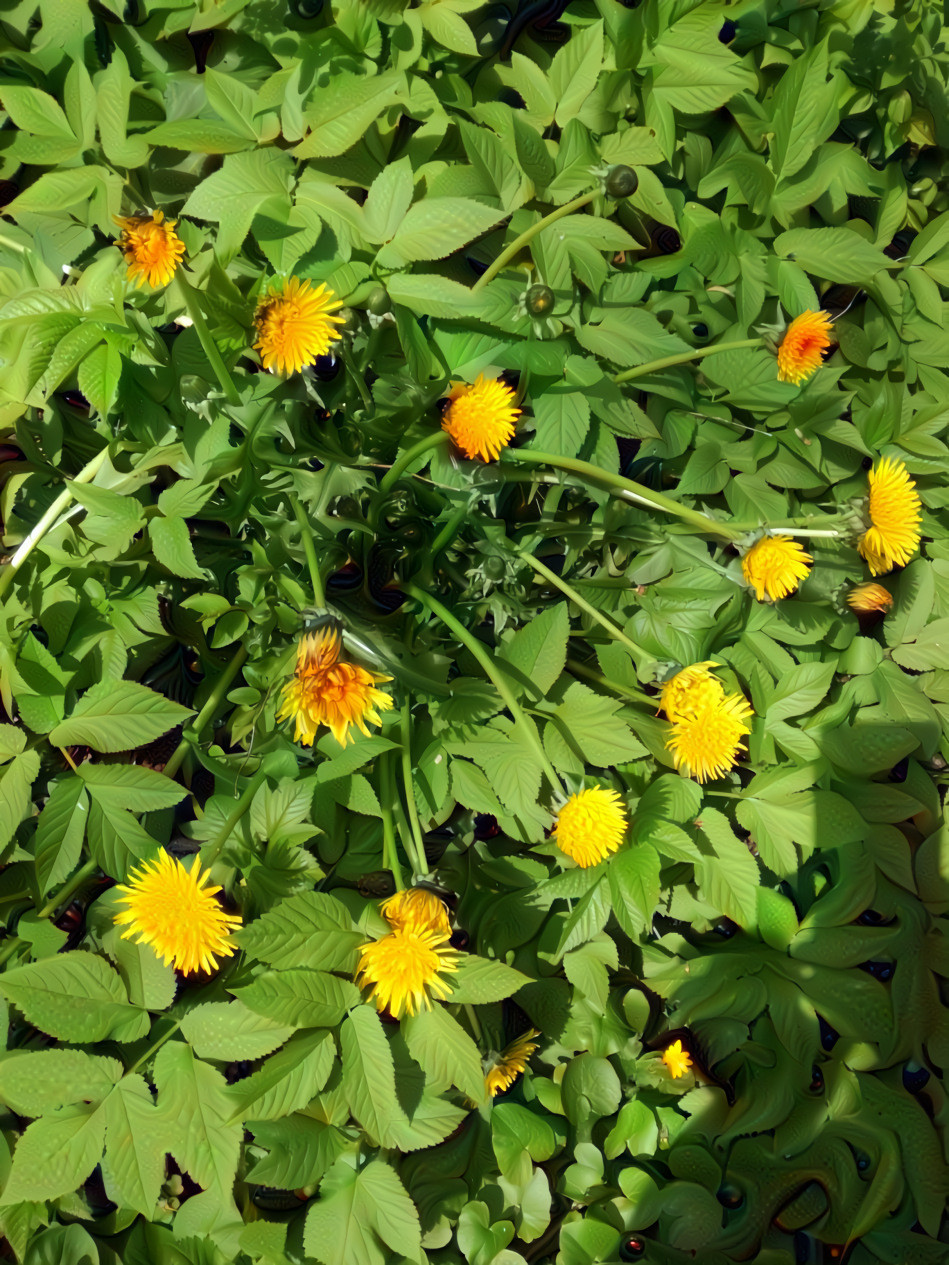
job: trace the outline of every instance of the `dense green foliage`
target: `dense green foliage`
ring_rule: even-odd
[[[947,73],[941,4],[876,0],[577,0],[560,13],[458,0],[9,0],[0,13],[0,500],[7,565],[0,572],[0,907],[5,911],[0,1225],[7,1257],[33,1265],[322,1265],[726,1262],[929,1265],[945,1260],[949,842],[941,803],[949,741],[947,462],[949,229]],[[377,906],[399,871],[428,874],[449,896],[464,961],[449,1002],[414,1020],[386,1023],[351,983],[359,946],[384,928]],[[115,883],[161,845],[182,857],[198,849],[245,925],[217,974],[183,977],[117,932]],[[392,711],[345,750],[326,730],[310,750],[274,715],[303,628],[332,613],[351,657],[391,679]],[[679,667],[707,659],[755,708],[747,755],[729,775],[701,786],[673,769],[656,684]],[[923,499],[922,551],[882,582],[896,599],[886,618],[854,614],[844,597],[868,572],[856,549],[871,464],[884,454],[904,461]],[[325,283],[348,304],[338,351],[288,379],[258,370],[252,315],[267,284],[290,275]],[[443,444],[386,471],[439,428],[441,396],[482,373],[516,383],[524,415],[501,461],[469,462]],[[620,790],[633,822],[623,849],[598,867],[576,868],[549,837],[559,804],[549,765],[569,793],[594,783]],[[113,218],[156,208],[177,221],[186,261],[166,288],[129,286]],[[798,593],[760,603],[743,583],[739,550],[775,523],[798,529],[815,562]],[[773,343],[804,309],[829,311],[839,345],[803,387],[778,381]],[[483,1101],[481,1059],[533,1025],[541,1034],[529,1069],[504,1096]],[[673,1081],[659,1055],[676,1038],[692,1052],[695,1073]]]

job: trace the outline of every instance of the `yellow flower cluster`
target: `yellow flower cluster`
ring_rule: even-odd
[[[623,803],[617,792],[598,787],[583,790],[569,798],[560,811],[554,830],[554,839],[561,850],[583,868],[597,864],[619,848],[628,826],[628,821]]]
[[[496,1055],[484,1078],[487,1092],[493,1097],[510,1087],[519,1075],[523,1073],[531,1056],[538,1048],[532,1039],[540,1035],[537,1030],[531,1029],[506,1046],[500,1054]]]
[[[745,736],[751,731],[748,722],[754,712],[741,693],[726,696],[722,683],[708,670],[717,665],[708,660],[685,668],[664,684],[659,704],[671,724],[671,733],[665,745],[672,753],[676,769],[682,767],[700,783],[723,776],[736,764]]]
[[[441,976],[457,971],[459,955],[450,945],[451,931],[447,908],[436,894],[425,889],[415,888],[398,893],[383,904],[382,912],[391,929],[388,934],[361,947],[356,981],[362,987],[371,989],[371,996],[379,1011],[386,1011],[397,1019],[431,1007],[433,998],[443,1000],[451,994],[450,984]]]
[[[278,720],[292,717],[294,721],[294,740],[306,745],[312,745],[319,727],[325,724],[343,747],[354,740],[349,730],[354,727],[364,734],[369,735],[367,722],[381,723],[379,712],[391,709],[393,705],[391,697],[374,686],[392,679],[340,659],[341,639],[338,630],[325,628],[318,632],[306,634],[299,642],[294,676],[284,687],[277,715]]]

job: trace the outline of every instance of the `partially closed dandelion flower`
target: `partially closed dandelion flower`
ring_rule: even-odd
[[[869,613],[874,612],[886,613],[893,605],[893,596],[882,586],[872,582],[856,586],[851,590],[846,599],[851,608],[859,612]]]
[[[154,287],[167,285],[172,279],[175,271],[185,252],[185,247],[175,232],[176,220],[165,221],[162,211],[154,210],[150,217],[112,217],[122,230],[120,237],[115,243],[123,253],[128,266],[127,277],[139,287],[145,282]]]
[[[685,1075],[692,1066],[692,1061],[690,1055],[683,1047],[681,1041],[677,1040],[665,1049],[662,1056],[662,1060],[674,1080]]]
[[[434,931],[417,932],[398,930],[362,947],[356,982],[361,988],[370,987],[378,1011],[388,1010],[395,1018],[414,1014],[423,1009],[431,1009],[432,998],[444,999],[450,995],[451,987],[441,976],[458,970],[458,953],[451,948],[447,938]]]
[[[452,933],[446,905],[435,893],[423,888],[416,887],[398,892],[383,903],[381,907],[382,915],[393,929],[419,933],[427,930],[448,937]]]
[[[354,740],[350,732],[352,725],[365,735],[370,733],[366,722],[381,723],[379,712],[389,710],[393,705],[391,697],[374,686],[392,679],[347,662],[339,662],[341,639],[337,631],[329,628],[303,636],[299,642],[295,675],[283,688],[277,719],[294,718],[294,740],[308,746],[313,744],[317,731],[321,725],[326,725],[343,747]]]
[[[751,707],[741,694],[733,694],[717,702],[707,702],[692,715],[683,718],[672,725],[672,733],[666,744],[667,749],[671,750],[676,768],[684,767],[689,775],[701,783],[722,776],[734,766],[743,744],[743,738],[751,731],[747,721],[753,714]]]
[[[708,670],[718,665],[713,661],[704,661],[686,667],[663,683],[659,709],[665,711],[667,718],[673,722],[691,714],[707,703],[719,702],[725,697],[722,683]]]
[[[559,813],[554,832],[554,839],[560,849],[580,866],[584,868],[597,864],[619,848],[628,825],[627,815],[622,800],[617,792],[600,787],[583,789],[570,797]]]
[[[808,310],[792,320],[785,333],[777,352],[778,380],[797,385],[812,375],[822,362],[822,353],[833,343],[829,335],[833,325],[829,315],[822,311],[815,312]]]
[[[291,277],[278,288],[271,286],[258,305],[254,319],[259,336],[253,347],[259,351],[264,368],[281,374],[298,372],[318,357],[328,352],[331,342],[341,337],[335,326],[345,322],[333,313],[344,305],[323,283],[314,288],[311,282]]]
[[[449,402],[442,421],[442,428],[449,436],[452,442],[470,459],[480,458],[485,461],[496,459],[514,435],[516,419],[522,411],[513,405],[515,392],[503,382],[479,375],[473,387],[456,382],[449,393]]]
[[[872,575],[886,574],[896,565],[905,565],[916,551],[920,541],[921,502],[903,462],[884,457],[868,474],[869,496],[868,511],[871,525],[860,538],[857,549],[867,562]]]
[[[742,558],[742,572],[747,583],[754,588],[757,600],[783,598],[795,591],[808,574],[812,558],[796,540],[782,535],[767,536],[761,538],[746,551]]]
[[[511,1043],[497,1056],[494,1064],[485,1075],[485,1084],[487,1092],[493,1097],[510,1087],[519,1075],[523,1073],[531,1056],[538,1048],[532,1039],[540,1035],[537,1030],[531,1029]]]
[[[151,946],[161,959],[187,974],[201,970],[214,971],[218,957],[232,956],[236,948],[228,933],[242,924],[239,916],[227,914],[215,898],[221,887],[209,887],[210,873],[202,870],[197,856],[189,872],[180,861],[163,852],[157,859],[145,863],[130,875],[130,883],[116,887],[128,908],[114,917],[116,925],[125,927],[121,936]]]

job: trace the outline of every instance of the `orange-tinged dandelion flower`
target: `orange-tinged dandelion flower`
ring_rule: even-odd
[[[725,697],[723,685],[708,669],[718,666],[714,661],[704,661],[686,667],[663,683],[659,709],[665,711],[667,718],[674,722],[692,714],[707,703],[719,702]]]
[[[112,217],[122,230],[120,237],[115,243],[126,257],[128,279],[140,287],[145,282],[154,287],[167,285],[172,279],[185,251],[185,246],[175,233],[176,220],[165,221],[162,211],[154,210],[150,217]]]
[[[485,1076],[485,1086],[488,1093],[493,1097],[510,1087],[524,1071],[531,1056],[538,1048],[532,1039],[540,1035],[537,1030],[531,1029],[509,1044],[496,1058],[493,1065]]]
[[[686,1075],[693,1064],[690,1055],[683,1047],[681,1041],[677,1040],[665,1049],[662,1056],[662,1060],[674,1080]]]
[[[354,726],[365,735],[370,733],[366,722],[381,723],[380,711],[388,711],[393,705],[391,697],[374,686],[393,678],[371,672],[350,662],[340,662],[341,638],[337,630],[325,628],[318,632],[306,634],[300,639],[294,676],[283,688],[277,719],[294,718],[294,740],[306,746],[312,745],[319,727],[325,724],[343,747],[354,739],[349,730]]]
[[[583,790],[571,796],[561,809],[554,829],[554,839],[561,850],[583,868],[595,865],[619,848],[628,826],[628,821],[623,801],[617,792],[600,787]]]
[[[921,502],[903,462],[883,457],[868,475],[869,495],[868,510],[870,525],[858,541],[858,550],[868,564],[872,575],[886,574],[896,565],[905,565],[916,551],[920,541]]]
[[[144,863],[130,875],[130,883],[116,887],[128,908],[115,916],[116,925],[123,926],[122,937],[149,945],[166,964],[170,962],[185,974],[203,970],[209,972],[217,968],[217,958],[231,956],[236,948],[228,933],[241,925],[240,916],[227,914],[215,898],[222,888],[208,885],[211,873],[202,870],[197,856],[190,870],[166,852],[157,858]]]
[[[328,352],[331,342],[342,337],[335,326],[344,323],[343,319],[333,313],[344,305],[324,284],[314,287],[312,283],[292,276],[279,287],[271,286],[258,305],[254,318],[259,337],[254,346],[259,352],[264,369],[282,374],[299,372],[316,358]]]
[[[432,998],[444,999],[450,995],[451,986],[441,975],[457,971],[459,954],[451,948],[447,938],[434,931],[417,932],[398,930],[363,946],[360,951],[360,964],[356,979],[360,988],[370,987],[378,1011],[388,1010],[395,1018],[414,1014],[423,1009],[431,1009]]]
[[[751,731],[747,721],[753,714],[752,709],[742,694],[733,694],[717,702],[707,702],[694,713],[675,722],[666,746],[672,752],[676,769],[684,767],[689,775],[701,783],[724,775],[734,766],[743,744],[743,738]]]
[[[794,592],[807,576],[813,559],[796,540],[784,535],[766,535],[753,544],[742,557],[742,571],[746,582],[754,589],[757,600],[774,600],[785,597]]]
[[[484,461],[496,459],[514,435],[516,420],[522,411],[513,404],[515,392],[501,381],[479,375],[473,387],[456,382],[449,393],[449,403],[443,416],[442,427],[456,446],[470,459],[479,458]]]
[[[447,907],[443,901],[433,892],[424,888],[416,887],[398,892],[381,904],[381,912],[392,929],[417,933],[430,931],[446,937],[452,935]]]
[[[823,311],[815,312],[808,310],[792,320],[785,333],[777,352],[778,380],[797,385],[813,374],[822,362],[822,353],[833,343],[830,335],[832,324],[829,314]]]
[[[879,584],[869,582],[854,587],[847,596],[846,600],[852,609],[864,613],[879,612],[884,614],[892,608],[893,598],[889,591]]]

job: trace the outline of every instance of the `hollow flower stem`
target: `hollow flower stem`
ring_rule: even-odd
[[[312,529],[298,496],[291,492],[289,496],[290,505],[296,521],[300,528],[303,548],[307,564],[315,606],[321,608],[326,606],[325,593],[313,539]]]
[[[183,272],[179,271],[177,279],[189,316],[202,347],[229,404],[238,406],[241,402],[240,394],[213,338],[202,310],[197,292],[186,279]]]
[[[475,282],[471,292],[477,292],[483,288],[539,233],[546,227],[582,208],[594,200],[600,189],[595,189],[574,199],[544,217],[519,235],[509,246],[504,249]]]
[[[408,468],[427,453],[448,443],[449,438],[446,432],[440,430],[426,436],[400,455],[383,477],[380,484],[380,490],[385,493],[393,486]]]
[[[183,737],[165,765],[163,772],[167,777],[174,777],[193,743],[199,741],[203,730],[215,715],[223,700],[248,656],[248,649],[242,645],[238,649],[216,682],[212,691],[189,730],[188,735]]]
[[[621,372],[613,376],[613,383],[621,384],[676,365],[689,363],[720,352],[762,346],[763,338],[753,338],[709,345],[646,363]]]

